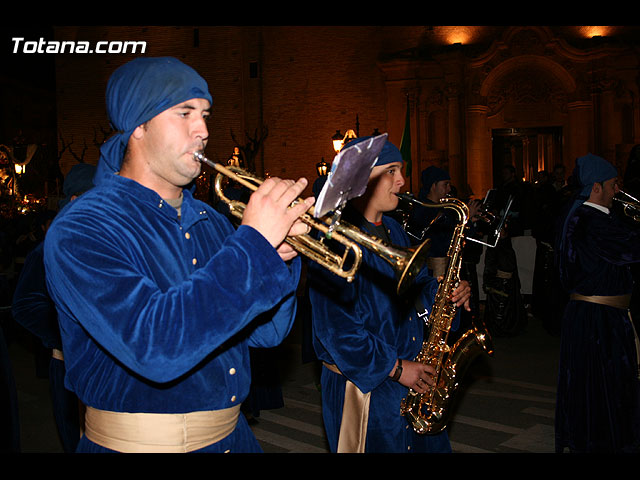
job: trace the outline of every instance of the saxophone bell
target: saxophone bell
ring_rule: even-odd
[[[458,308],[450,300],[451,294],[458,284],[462,262],[462,253],[465,237],[464,232],[469,216],[469,207],[456,198],[444,198],[437,204],[425,204],[430,207],[436,208],[440,207],[452,209],[458,214],[459,222],[454,230],[447,255],[449,260],[444,276],[438,287],[433,307],[429,315],[429,333],[415,361],[432,366],[435,370],[435,385],[423,394],[410,390],[400,406],[401,412],[417,434],[435,434],[444,430],[449,419],[453,401],[460,385],[460,381],[473,359],[481,353],[494,354],[490,334],[483,325],[474,325],[457,340],[453,346],[449,346],[447,339]]]

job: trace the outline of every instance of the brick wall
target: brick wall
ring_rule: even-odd
[[[56,29],[56,39],[82,41],[147,41],[147,56],[173,55],[199,71],[208,82],[213,98],[213,112],[207,156],[216,161],[226,161],[234,145],[231,132],[242,142],[247,132],[251,136],[264,125],[267,135],[257,163],[257,172],[291,178],[305,176],[312,181],[316,178],[315,165],[323,158],[330,163],[334,156],[330,137],[338,130],[355,129],[358,117],[360,135],[368,135],[377,127],[381,133],[387,131],[386,103],[384,81],[376,62],[382,50],[398,48],[389,30],[378,27],[169,27],[93,27],[61,27]],[[98,143],[103,140],[102,130],[109,128],[104,105],[106,83],[113,70],[134,56],[118,54],[64,54],[56,56],[58,127],[65,142],[74,141],[61,159],[61,171],[66,174],[86,144],[85,160],[95,164],[98,159]],[[400,143],[401,126],[390,137]]]

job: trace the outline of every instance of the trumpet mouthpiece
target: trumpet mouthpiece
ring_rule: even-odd
[[[409,200],[409,201],[412,200],[413,197],[411,195],[404,193],[399,192],[394,194],[400,198],[400,199]]]

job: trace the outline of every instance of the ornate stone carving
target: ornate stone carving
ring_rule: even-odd
[[[516,105],[521,107],[527,105],[545,105],[557,110],[562,110],[567,101],[567,94],[556,79],[537,69],[519,68],[503,76],[493,87],[487,96],[487,105],[490,110],[490,115],[496,114],[508,104]]]

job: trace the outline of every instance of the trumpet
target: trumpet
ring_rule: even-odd
[[[348,282],[352,282],[362,262],[362,246],[387,261],[393,267],[397,280],[397,294],[403,293],[426,263],[429,244],[429,240],[415,247],[402,248],[387,244],[377,237],[368,234],[350,224],[330,215],[316,219],[313,215],[314,207],[310,207],[300,218],[303,223],[322,234],[318,240],[309,233],[286,237],[285,241],[299,253],[314,261],[331,272],[343,278]],[[219,198],[228,205],[231,213],[241,220],[246,206],[243,202],[229,199],[224,195],[222,183],[225,177],[255,191],[264,180],[241,168],[221,165],[210,160],[197,151],[194,155],[197,160],[213,168],[218,172],[214,181],[214,188]],[[344,247],[344,253],[333,252],[324,242],[324,238],[336,241]],[[293,203],[303,201],[299,199]]]
[[[619,190],[616,197],[615,195],[612,199],[622,204],[624,213],[631,218],[636,221],[640,221],[640,201],[631,195],[621,190]]]

